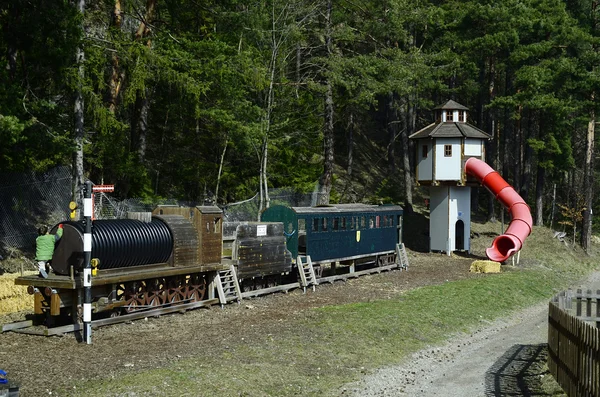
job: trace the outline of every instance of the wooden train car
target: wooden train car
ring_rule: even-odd
[[[288,280],[293,270],[291,253],[286,248],[286,239],[283,233],[284,229],[282,222],[246,222],[236,225],[235,238],[232,245],[232,260],[236,268],[238,279],[244,291],[254,290],[274,286]],[[297,278],[294,273],[291,278]]]
[[[402,207],[395,205],[337,204],[336,205],[312,207],[299,207],[273,206],[264,211],[261,216],[261,221],[274,221],[283,222],[287,239],[287,246],[293,257],[302,256],[310,256],[313,263],[346,262],[375,257],[383,262],[393,260],[396,250],[396,245],[402,241],[402,223],[403,211]]]

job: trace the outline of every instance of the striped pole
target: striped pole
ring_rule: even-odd
[[[84,339],[88,345],[92,343],[91,338],[92,331],[91,322],[91,303],[92,299],[91,292],[91,262],[92,240],[92,215],[93,211],[92,204],[92,182],[88,180],[85,184],[84,193],[84,221],[85,225],[84,240],[84,264],[83,277],[84,295],[83,312],[84,334]]]

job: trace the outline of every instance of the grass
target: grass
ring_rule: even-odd
[[[159,369],[138,371],[108,380],[85,381],[76,385],[77,394],[91,396],[121,395],[240,396],[307,396],[340,395],[340,387],[380,367],[399,363],[412,353],[430,345],[440,343],[456,333],[477,327],[482,321],[488,321],[550,298],[555,293],[593,270],[595,265],[591,259],[566,249],[551,238],[550,231],[540,228],[534,232],[521,259],[525,266],[479,278],[446,283],[399,293],[389,300],[325,307],[309,311],[308,315],[284,324],[274,324],[268,333],[231,343],[227,347],[215,346],[215,351],[202,357],[177,360]]]

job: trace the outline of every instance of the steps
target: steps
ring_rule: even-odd
[[[400,243],[396,245],[396,253],[398,260],[398,268],[401,269],[407,270],[409,265],[408,258],[404,244],[405,243]]]
[[[215,282],[217,289],[218,293],[219,301],[222,307],[228,302],[233,301],[241,302],[242,296],[237,277],[235,269],[232,264],[229,269],[225,270],[218,271],[215,278]]]
[[[301,282],[301,286],[306,294],[307,287],[312,286],[312,290],[315,291],[315,286],[318,285],[311,258],[308,256],[303,257],[298,255],[297,260],[297,264]],[[303,258],[305,260],[303,263]]]

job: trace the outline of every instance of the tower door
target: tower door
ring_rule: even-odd
[[[458,220],[455,225],[455,250],[459,250],[464,251],[465,247],[464,246],[464,223],[462,220]]]

